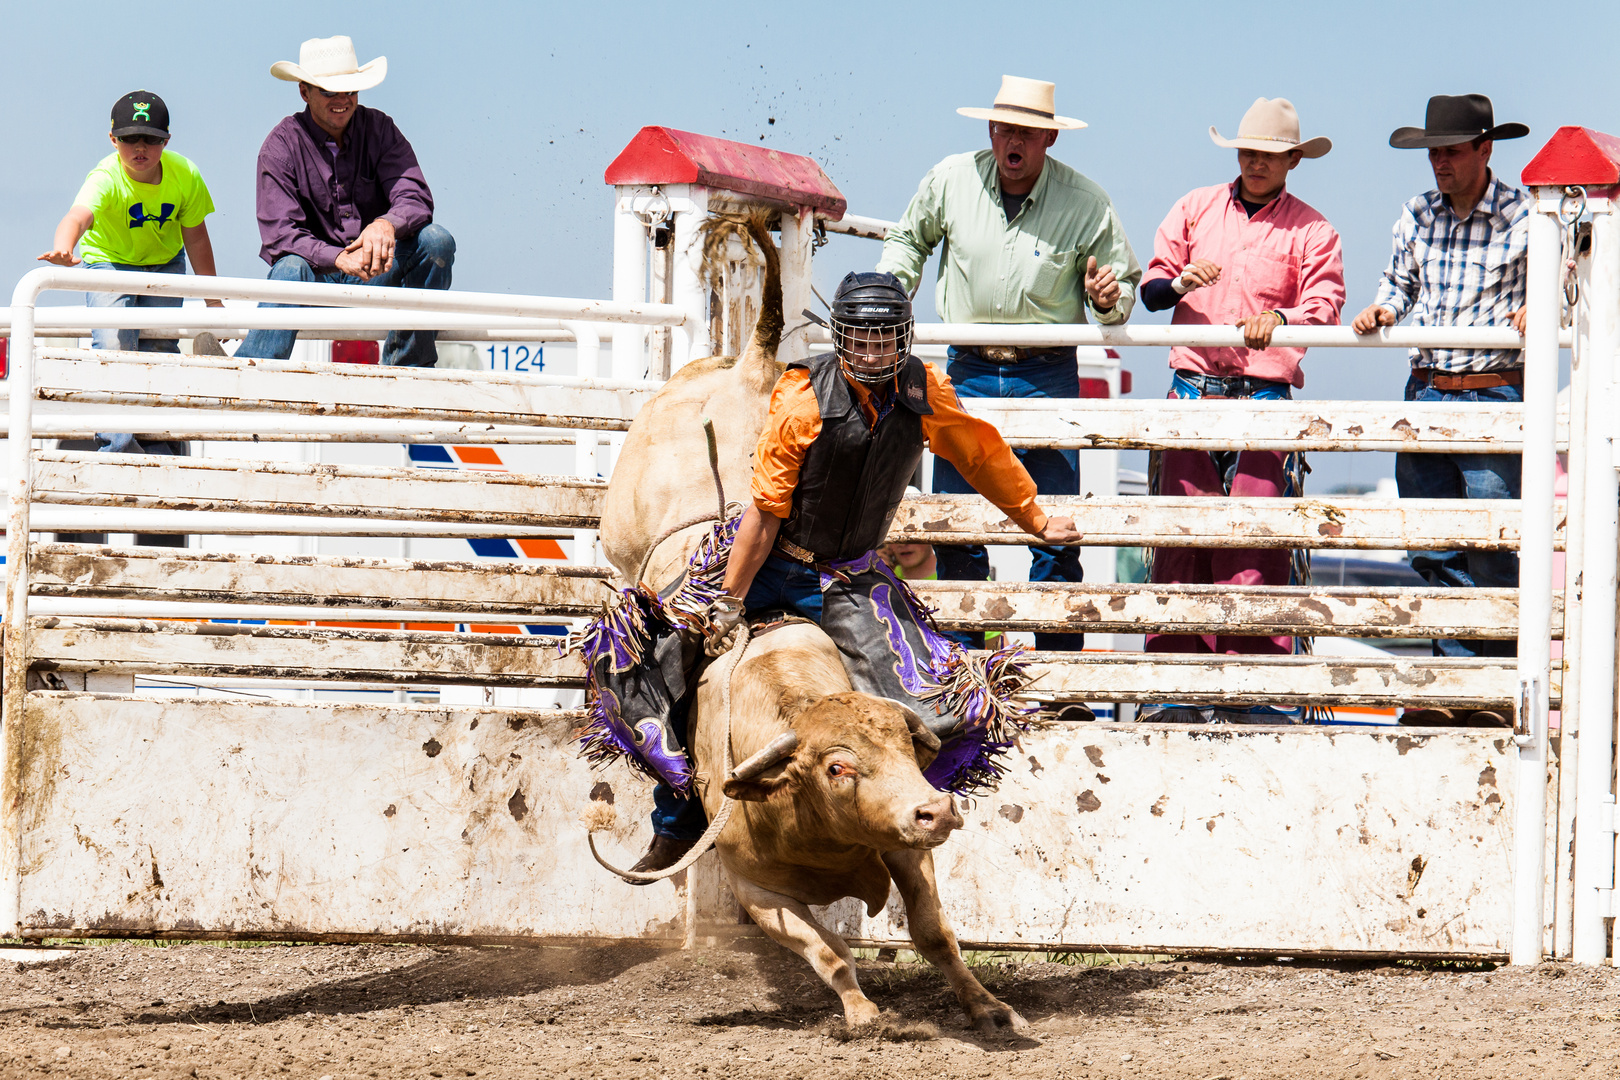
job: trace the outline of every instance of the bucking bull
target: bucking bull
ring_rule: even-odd
[[[966,966],[941,905],[931,852],[963,824],[952,795],[934,788],[924,776],[941,743],[908,706],[854,691],[834,642],[813,623],[790,622],[748,639],[740,662],[734,651],[699,675],[688,727],[694,782],[711,822],[721,821],[724,802],[732,804],[714,842],[734,896],[768,936],[805,959],[840,997],[851,1026],[874,1022],[879,1010],[858,986],[853,957],[844,940],[816,921],[810,907],[856,896],[874,916],[887,904],[892,880],[904,903],[915,949],[943,972],[976,1029],[1027,1026],[1020,1014],[987,992]],[[741,357],[710,357],[683,366],[639,413],[627,435],[609,486],[600,530],[605,553],[626,580],[666,593],[725,516],[725,496],[747,497],[755,449],[781,369],[775,358],[784,325],[779,260],[764,219],[756,216],[745,227],[765,258],[764,296],[752,342]],[[749,760],[756,766],[731,776],[731,763]]]

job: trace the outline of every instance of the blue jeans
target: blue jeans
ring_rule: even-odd
[[[91,331],[92,347],[96,349],[114,349],[128,351],[147,351],[176,354],[180,352],[178,339],[140,339],[138,329],[96,329]],[[89,292],[86,306],[112,308],[176,308],[181,306],[184,298],[177,296],[131,295],[107,292]],[[183,250],[167,263],[147,266],[107,262],[84,262],[86,269],[178,274],[186,274],[186,258]]]
[[[440,225],[430,223],[413,236],[397,237],[392,267],[368,281],[339,272],[318,273],[301,256],[285,255],[274,264],[268,276],[272,280],[448,290],[451,285],[456,246],[452,235]],[[393,331],[386,338],[381,353],[382,365],[430,367],[436,366],[436,331]],[[250,332],[234,355],[240,357],[285,359],[291,355],[298,331],[257,329]],[[260,307],[286,307],[299,305],[261,304]]]
[[[1462,453],[1401,453],[1396,456],[1396,477],[1401,498],[1424,498],[1519,499],[1521,489],[1521,459],[1519,455]],[[1408,552],[1411,566],[1432,585],[1451,587],[1517,587],[1519,580],[1519,558],[1515,552],[1492,550],[1451,552]],[[1522,402],[1521,387],[1506,386],[1459,392],[1438,391],[1414,374],[1405,386],[1406,401]],[[1434,655],[1451,657],[1516,656],[1516,642],[1509,640],[1476,640],[1438,639],[1433,642]]]
[[[1079,398],[1079,381],[1076,361],[1072,351],[1003,365],[952,347],[946,371],[960,398]],[[1079,492],[1078,451],[1033,448],[1014,451],[1043,496],[1076,496]],[[1036,545],[1031,547],[1031,582],[1079,582],[1084,579],[1078,547]],[[935,549],[940,580],[988,580],[990,566],[986,549],[981,545],[939,546]],[[975,490],[949,462],[936,456],[933,481],[934,492],[965,494]],[[1080,633],[1036,632],[1036,647],[1041,650],[1080,651],[1084,638]]]

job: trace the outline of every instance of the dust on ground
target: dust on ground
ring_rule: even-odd
[[[527,1077],[833,1080],[844,1077],[1023,1078],[1130,1078],[1213,1080],[1421,1077],[1613,1077],[1620,1074],[1620,976],[1612,969],[1555,964],[1481,971],[1287,964],[1248,966],[1182,961],[1097,967],[997,962],[975,968],[986,985],[1032,1022],[1025,1035],[982,1036],[970,1031],[941,977],[924,965],[862,961],[862,987],[890,1017],[890,1038],[849,1036],[836,997],[796,958],[768,944],[750,952],[677,952],[644,947],[520,948],[381,946],[149,947],[131,943],[89,948],[42,964],[7,961],[0,970],[0,1077],[298,1077]]]

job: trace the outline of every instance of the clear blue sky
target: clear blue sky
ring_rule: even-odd
[[[11,224],[0,238],[0,265],[12,281],[34,265],[87,170],[106,153],[107,110],[127,90],[152,89],[171,106],[175,150],[199,163],[219,210],[209,221],[221,274],[261,276],[253,202],[254,156],[273,123],[300,107],[295,86],[269,77],[271,62],[296,58],[301,39],[344,33],[354,38],[362,61],[386,54],[390,77],[361,100],[392,115],[415,145],[437,202],[436,218],[458,237],[457,285],[471,289],[607,297],[611,293],[610,195],[603,169],[642,124],[663,124],[808,154],[820,162],[860,215],[897,218],[924,172],[943,156],[985,144],[984,124],[955,115],[956,106],[988,104],[1004,72],[1056,81],[1058,110],[1091,126],[1061,135],[1052,153],[1110,191],[1141,261],[1148,261],[1154,228],[1183,192],[1235,176],[1235,154],[1209,142],[1209,124],[1229,135],[1256,96],[1292,98],[1307,136],[1331,136],[1334,152],[1295,171],[1289,189],[1324,212],[1344,236],[1350,312],[1369,302],[1399,203],[1432,185],[1423,153],[1388,148],[1391,129],[1421,122],[1429,94],[1483,92],[1494,98],[1498,120],[1528,123],[1530,138],[1497,144],[1496,171],[1511,180],[1558,125],[1574,123],[1620,133],[1620,103],[1602,45],[1620,39],[1620,4],[1572,2],[1537,11],[1518,3],[1161,3],[888,4],[738,5],[360,2],[63,3],[8,6],[6,63],[0,70],[15,151],[7,188]],[[1306,359],[1306,398],[1397,398],[1404,378],[1401,353],[1319,351]],[[1314,487],[1390,474],[1386,457],[1316,454]],[[875,243],[838,238],[818,255],[818,278],[826,282],[876,261]],[[1168,384],[1162,350],[1128,350],[1139,394],[1161,394]],[[933,318],[926,287],[919,314]]]

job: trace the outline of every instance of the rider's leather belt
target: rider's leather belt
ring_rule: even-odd
[[[778,537],[775,543],[774,552],[787,558],[808,566],[815,566],[825,561],[817,557],[814,552],[795,544],[784,538]]]

